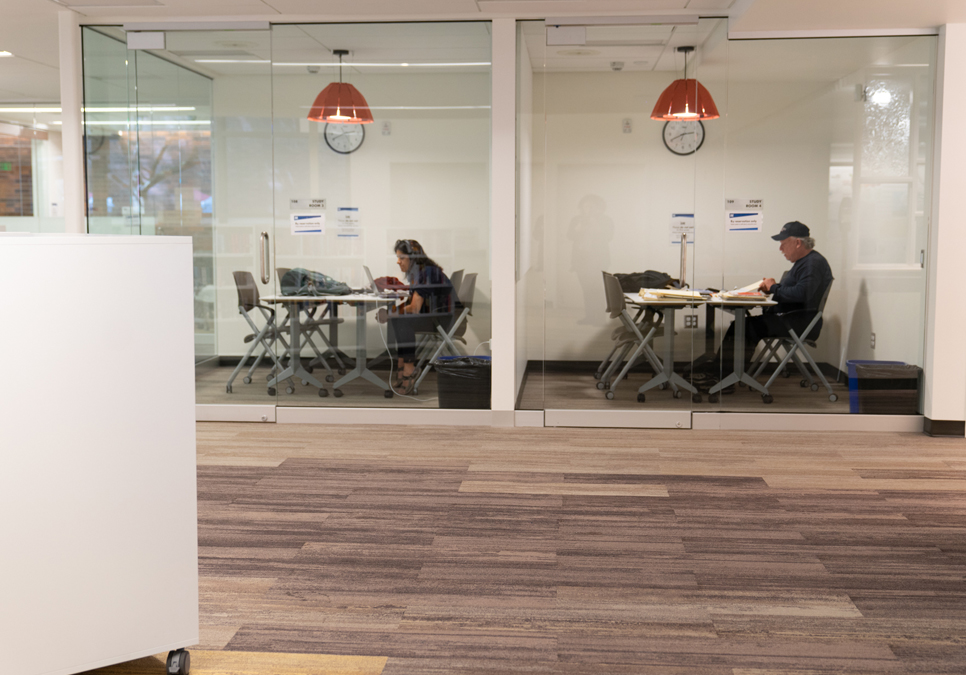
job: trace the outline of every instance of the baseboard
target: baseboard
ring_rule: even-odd
[[[923,431],[923,417],[916,415],[878,415],[795,413],[738,413],[718,412],[696,413],[692,417],[692,428],[696,430],[761,431],[778,431],[785,432],[810,431],[898,432],[910,432],[915,433]]]
[[[935,420],[925,417],[924,420],[923,431],[928,435],[936,437],[962,437],[966,436],[966,421],[956,420]]]

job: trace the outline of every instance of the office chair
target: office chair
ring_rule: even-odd
[[[460,356],[464,353],[455,343],[459,342],[466,346],[465,334],[468,326],[468,317],[472,315],[472,309],[475,293],[477,273],[470,273],[463,276],[458,297],[464,308],[453,320],[448,329],[437,323],[435,333],[425,333],[427,338],[423,345],[423,353],[416,366],[423,369],[413,388],[413,394],[418,393],[418,388],[428,373],[427,363],[432,364],[441,354],[445,348],[454,356]]]
[[[324,354],[329,353],[336,361],[339,375],[345,374],[346,368],[338,352],[333,346],[327,336],[321,330],[322,326],[335,326],[344,323],[344,319],[331,316],[331,303],[314,303],[297,306],[298,311],[305,311],[307,319],[300,322],[301,333],[316,355],[309,363],[306,369],[310,374],[314,367],[320,365],[327,371],[326,382],[335,382],[334,372]],[[291,268],[276,267],[276,271],[280,289],[282,278]],[[326,347],[326,352],[320,351],[312,338],[315,334],[322,340]],[[280,327],[279,331],[288,331],[290,318],[286,317]],[[282,358],[292,358],[291,354],[287,351]]]
[[[274,309],[260,303],[258,289],[252,274],[246,271],[234,271],[233,275],[238,297],[239,313],[243,316],[253,332],[244,338],[244,343],[251,343],[246,353],[241,359],[231,375],[226,385],[226,393],[232,393],[233,382],[255,350],[261,345],[262,350],[242,380],[247,384],[251,383],[253,373],[267,354],[273,362],[272,373],[280,371],[282,366],[270,343],[277,340],[283,345],[284,350],[288,350],[289,346],[276,323],[276,314]],[[259,309],[265,321],[264,325],[259,329],[251,317],[252,309]],[[293,386],[291,378],[288,385]]]
[[[833,282],[830,281],[823,294],[817,310],[801,309],[775,314],[789,333],[788,337],[774,338],[786,352],[784,357],[764,387],[767,391],[790,360],[794,360],[804,376],[800,383],[802,387],[808,387],[817,392],[819,386],[800,359],[799,354],[803,356],[811,367],[812,371],[825,387],[829,395],[828,400],[834,403],[838,398],[811,355],[807,346],[815,347],[819,332],[817,325],[822,316]],[[791,325],[793,320],[809,316],[814,314],[800,337]],[[766,364],[762,363],[755,374],[761,371]]]
[[[609,401],[614,398],[617,386],[642,356],[647,359],[656,373],[662,372],[664,367],[651,346],[651,342],[658,335],[659,327],[657,323],[649,322],[637,323],[626,307],[626,301],[619,280],[613,275],[603,271],[603,277],[605,290],[606,308],[610,318],[620,320],[622,326],[612,334],[621,350],[618,356],[614,357],[601,379],[598,388],[606,389],[605,396]],[[632,349],[634,350],[617,377],[611,382],[609,378]],[[644,402],[644,394],[638,393],[638,401]]]
[[[464,270],[461,269],[454,272],[450,278],[450,281],[453,288],[453,292],[459,297],[460,288],[464,274]]]
[[[615,344],[612,350],[599,364],[594,374],[595,379],[599,380],[596,387],[601,390],[609,388],[609,377],[613,371],[623,360],[626,350],[622,351],[620,359],[614,360],[614,356],[627,345],[626,340],[632,337],[622,325],[612,331],[611,339]],[[654,337],[663,337],[663,328],[659,326],[663,320],[663,313],[657,312],[650,307],[640,306],[631,320],[646,332],[649,328],[644,328],[645,324],[658,326],[658,331]],[[605,301],[606,299],[606,280],[605,282]],[[606,271],[601,273],[607,275]]]

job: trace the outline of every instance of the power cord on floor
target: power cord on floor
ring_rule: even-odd
[[[388,345],[387,338],[388,327],[379,331],[387,352],[390,356],[389,360],[390,364],[389,383],[390,389],[395,395],[421,402],[430,402],[438,400],[438,397],[434,397],[423,399],[410,395],[402,393],[396,391],[392,384],[393,380],[393,372],[395,359],[392,357],[392,353]],[[425,367],[429,367],[428,362]]]
[[[474,356],[478,356],[477,351],[485,344],[490,344],[490,340],[486,340],[478,344],[476,348],[474,349],[473,354]]]

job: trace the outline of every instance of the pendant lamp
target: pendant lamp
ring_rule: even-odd
[[[659,98],[650,116],[653,120],[707,120],[719,118],[719,113],[711,96],[707,89],[695,79],[687,79],[687,55],[695,49],[691,46],[677,47],[677,51],[685,54],[685,77],[674,81],[665,89]]]
[[[374,122],[367,102],[361,93],[351,84],[342,82],[342,56],[349,54],[347,50],[337,50],[331,52],[339,57],[339,82],[332,82],[319,93],[308,115],[308,119],[320,122],[339,124],[366,124]]]

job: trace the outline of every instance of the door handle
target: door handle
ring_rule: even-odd
[[[269,265],[268,257],[269,245],[269,237],[268,232],[263,231],[260,236],[260,264],[261,280],[263,284],[268,284],[270,280],[268,271]]]

